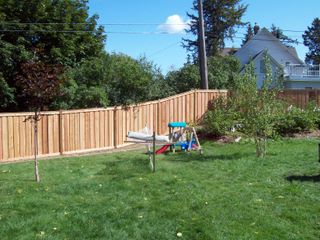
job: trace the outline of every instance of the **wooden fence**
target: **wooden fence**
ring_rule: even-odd
[[[155,131],[159,134],[168,134],[167,124],[171,121],[178,121],[195,122],[199,120],[208,109],[208,104],[213,100],[221,96],[227,96],[227,90],[196,90],[159,100],[126,107],[116,107],[93,109],[62,111],[42,112],[40,122],[39,120],[38,141],[39,156],[44,157],[84,152],[89,151],[98,151],[116,148],[126,145],[126,135],[128,131],[138,131],[142,129],[147,125],[150,129]],[[34,113],[5,113],[0,115],[0,161],[12,161],[33,158],[34,141],[33,122],[24,120]]]
[[[44,157],[84,152],[89,151],[96,151],[111,149],[121,147],[125,145],[126,135],[128,131],[138,131],[142,129],[147,125],[150,129],[155,131],[159,134],[168,134],[167,122],[176,121],[197,122],[204,114],[208,108],[208,104],[213,100],[221,96],[227,96],[228,90],[195,90],[160,100],[125,107],[116,107],[93,109],[62,111],[43,112],[39,125],[38,142],[39,156]],[[0,115],[0,161],[12,161],[32,158],[34,145],[33,144],[34,140],[33,123],[24,119],[34,113],[5,113]],[[289,102],[303,108],[311,101],[316,101],[320,107],[320,90],[285,90],[279,96],[285,99]]]
[[[279,97],[285,100],[291,104],[301,108],[305,108],[309,102],[313,101],[317,103],[318,106],[320,106],[320,89],[313,89],[295,90],[287,89],[281,92]]]

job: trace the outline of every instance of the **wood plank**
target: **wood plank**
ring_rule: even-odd
[[[8,159],[13,158],[14,158],[14,128],[13,117],[9,117],[7,118],[8,122],[8,136],[9,152]]]
[[[109,134],[108,132],[109,136],[109,146],[115,147],[114,146],[114,111],[112,110],[108,110],[108,117],[109,119],[108,124]]]
[[[110,110],[108,110],[106,109],[104,113],[104,123],[105,131],[104,140],[105,138],[105,143],[104,147],[109,147],[111,143],[110,142],[110,137],[109,137],[111,129],[110,130],[109,121],[110,121],[109,114]]]
[[[63,118],[64,126],[64,137],[65,139],[64,144],[64,148],[65,152],[71,151],[69,142],[70,142],[69,125],[69,114],[65,113],[67,114],[64,114]]]
[[[85,115],[85,149],[90,149],[91,144],[89,143],[91,143],[90,134],[91,136],[90,125],[90,113],[86,113],[88,112],[84,113]]]
[[[0,117],[0,161],[3,160],[3,142],[2,127],[2,117]]]
[[[112,131],[111,133],[112,135],[112,140],[111,138],[113,146],[114,147],[116,147],[116,142],[117,126],[116,119],[117,115],[116,113],[117,109],[115,107],[114,110],[110,113],[112,117],[112,120],[110,124],[111,124],[112,128],[111,127]]]
[[[47,140],[47,143],[43,145],[45,145],[47,146],[46,149],[44,147],[44,152],[45,154],[49,154],[54,153],[54,120],[53,115],[51,116],[46,116],[46,118],[44,119],[46,123],[45,126],[46,124],[44,131],[45,132],[43,136],[46,136],[46,138],[44,138],[44,141]]]
[[[26,144],[25,149],[26,155],[25,153],[26,157],[33,155],[32,154],[32,132],[31,134],[32,130],[31,123],[30,121],[25,121],[24,119],[25,123],[25,132],[26,130],[25,136],[26,140],[25,144]]]
[[[63,115],[64,116],[62,111],[60,111],[59,114],[59,150],[60,154],[64,154],[65,150],[65,136],[64,127],[65,123],[64,119]]]
[[[94,135],[95,137],[94,148],[99,148],[100,143],[98,142],[100,142],[99,135],[100,131],[99,133],[99,112],[95,112],[94,115]]]
[[[81,149],[80,146],[80,113],[75,113],[74,116],[74,148],[75,150],[79,150]]]
[[[8,117],[2,117],[2,150],[2,159],[4,160],[8,160],[9,156],[9,147],[8,130]]]
[[[83,113],[79,113],[79,139],[80,137],[79,142],[80,146],[78,147],[82,150],[85,149],[85,114]]]
[[[104,111],[100,111],[99,114],[99,120],[100,124],[99,131],[99,137],[100,137],[99,141],[100,145],[99,143],[99,148],[103,148],[105,145],[105,118]]]
[[[95,144],[95,131],[94,126],[95,128],[94,116],[94,112],[90,112],[89,124],[90,136],[90,148],[94,148]]]
[[[54,115],[53,116],[53,153],[60,153],[59,146],[60,145],[59,140],[60,142],[59,137],[59,115],[58,113]]]
[[[25,125],[26,125],[24,121],[24,117],[19,117],[20,126],[19,130],[20,138],[19,136],[20,142],[19,141],[20,149],[20,155],[19,157],[23,158],[27,156],[26,153],[26,130]],[[1,138],[1,133],[0,136]]]
[[[20,126],[19,121],[19,117],[17,116],[18,117],[13,117],[13,139],[14,153],[14,157],[16,158],[20,157],[20,148],[19,127],[20,129],[19,124]]]
[[[49,144],[52,144],[52,139],[48,139],[51,138],[52,138],[53,133],[52,130],[52,124],[51,127],[50,133],[48,127],[49,116],[45,115],[42,115],[39,124],[41,121],[42,134],[40,135],[39,133],[39,138],[41,138],[42,142],[42,154],[47,154],[49,151]],[[40,124],[39,125],[40,127]]]

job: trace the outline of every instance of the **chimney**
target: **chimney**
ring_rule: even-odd
[[[260,28],[257,24],[256,22],[253,29],[254,31],[254,35],[256,35],[259,31]]]

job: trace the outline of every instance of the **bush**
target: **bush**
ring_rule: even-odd
[[[287,112],[284,113],[279,116],[276,125],[276,132],[282,136],[289,135],[296,133],[309,132],[315,129],[316,129],[317,121],[319,121],[319,114],[317,114],[309,107],[308,107],[304,110],[296,107],[290,106]]]
[[[221,98],[218,99],[212,103],[211,110],[206,113],[208,114],[205,115],[203,123],[204,123],[204,130],[205,130],[207,134],[212,135],[217,137],[229,134],[231,129],[235,126],[237,118],[237,113],[228,100]]]

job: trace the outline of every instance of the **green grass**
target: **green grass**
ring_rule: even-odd
[[[169,239],[178,239],[177,233],[182,232],[182,239],[320,239],[320,165],[317,161],[317,140],[287,140],[270,144],[268,157],[257,160],[253,144],[231,144],[221,145],[208,142],[204,144],[205,152],[202,157],[196,152],[189,155],[182,153],[158,156],[156,174],[151,173],[146,155],[141,152],[131,152],[40,161],[40,171],[42,182],[38,184],[33,181],[33,162],[5,165],[0,165],[0,239]]]

